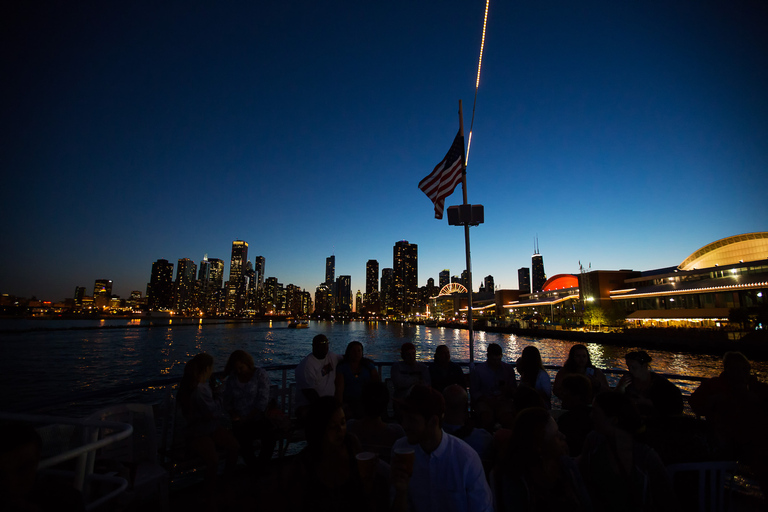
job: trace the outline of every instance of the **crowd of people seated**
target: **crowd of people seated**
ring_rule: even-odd
[[[613,389],[601,370],[594,366],[584,345],[574,345],[553,383],[535,346],[525,347],[515,365],[503,361],[501,346],[492,343],[487,346],[487,360],[476,364],[470,376],[451,360],[447,345],[437,347],[432,365],[417,361],[415,346],[407,342],[401,349],[402,361],[393,367],[390,381],[383,382],[372,361],[364,357],[362,343],[350,342],[343,358],[332,355],[327,338],[319,334],[313,341],[313,350],[295,369],[302,409],[297,414],[306,433],[307,447],[277,474],[272,490],[287,510],[386,510],[547,511],[680,510],[680,504],[665,467],[670,464],[723,458],[747,463],[765,490],[768,443],[763,433],[768,421],[768,386],[751,376],[749,362],[740,353],[726,353],[722,375],[703,382],[689,400],[694,413],[707,420],[684,415],[681,389],[651,369],[652,358],[645,350],[626,353],[627,372]],[[224,382],[214,390],[210,384],[213,361],[203,353],[190,360],[178,398],[188,422],[190,445],[214,466],[218,448],[225,451],[229,468],[239,453],[248,465],[271,459],[276,429],[267,416],[269,382],[247,353],[238,350],[230,357]],[[253,455],[253,439],[262,441],[259,457]],[[560,399],[561,409],[551,410],[552,394]],[[215,471],[207,479],[213,493],[216,481]]]

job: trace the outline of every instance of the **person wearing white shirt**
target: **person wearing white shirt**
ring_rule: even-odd
[[[295,379],[299,392],[296,396],[296,412],[297,418],[303,418],[309,404],[317,398],[323,396],[333,396],[335,392],[336,367],[343,357],[330,351],[328,338],[322,334],[318,334],[312,340],[312,352],[303,359],[295,369]]]
[[[402,424],[407,436],[396,441],[392,453],[391,478],[394,493],[393,510],[400,512],[408,510],[415,512],[493,512],[493,501],[491,491],[486,479],[481,460],[475,450],[462,440],[444,432],[441,426],[445,410],[445,403],[442,395],[431,387],[417,385],[413,387],[410,393],[400,404],[403,415]],[[396,456],[400,449],[412,449],[414,453],[412,472],[408,473],[408,467]]]

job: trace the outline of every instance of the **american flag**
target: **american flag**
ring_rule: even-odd
[[[434,204],[436,219],[442,219],[443,215],[445,199],[452,194],[455,188],[462,179],[464,168],[463,159],[464,138],[460,130],[456,136],[451,147],[445,157],[434,169],[429,175],[420,181],[419,187],[429,198]]]

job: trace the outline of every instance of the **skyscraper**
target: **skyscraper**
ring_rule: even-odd
[[[254,260],[254,271],[256,275],[257,284],[257,288],[261,288],[264,282],[265,262],[265,258],[262,256],[257,256]]]
[[[496,290],[495,289],[494,279],[492,275],[489,275],[484,278],[484,287],[487,294],[488,292],[492,293]]]
[[[173,264],[164,259],[160,259],[152,264],[152,269],[150,281],[147,286],[147,294],[148,307],[150,311],[169,310],[173,308]]]
[[[379,265],[378,261],[373,259],[367,261],[366,268],[366,287],[365,289],[366,311],[375,313],[378,312],[379,292]],[[362,313],[359,309],[357,313]]]
[[[418,299],[418,248],[417,244],[410,244],[406,239],[398,242],[394,245],[393,252],[394,286],[394,308],[396,313],[407,315],[411,313],[416,307]]]
[[[351,275],[340,275],[337,279],[337,293],[336,297],[337,311],[340,313],[351,313],[352,309]]]
[[[235,240],[232,244],[231,260],[227,293],[226,306],[226,312],[233,314],[238,314],[242,313],[245,307],[246,289],[246,282],[244,273],[245,269],[245,264],[247,260],[248,246],[247,242],[240,240]]]
[[[334,283],[335,275],[335,254],[326,258],[325,280],[325,284],[330,285]]]
[[[530,273],[530,269],[526,267],[518,268],[518,286],[520,294],[530,294],[531,292]]]
[[[470,275],[469,271],[465,269],[466,270],[462,271],[461,278],[461,284],[468,290],[469,290],[471,286],[470,279]]]
[[[203,286],[203,292],[204,298],[203,302],[205,311],[210,314],[216,314],[220,311],[222,299],[222,292],[224,269],[225,264],[223,260],[216,258],[207,259],[200,265],[202,266],[204,262],[207,269],[207,281]],[[201,277],[203,271],[201,267]]]
[[[197,267],[195,263],[190,258],[183,258],[178,260],[176,279],[174,286],[175,298],[175,308],[179,311],[185,311],[190,309],[193,289]]]
[[[391,268],[383,268],[381,272],[381,281],[380,296],[381,312],[387,315],[392,314],[394,311],[395,298],[394,275],[394,270]]]
[[[531,275],[532,292],[534,293],[542,291],[543,286],[546,281],[546,275],[544,270],[543,257],[538,252],[538,246],[536,252],[532,257],[532,277]]]
[[[109,306],[109,303],[112,296],[112,281],[107,279],[97,279],[95,281],[93,295],[94,306],[98,308],[104,308]]]
[[[439,288],[441,289],[445,286],[450,283],[450,271],[449,269],[445,269],[439,273]]]

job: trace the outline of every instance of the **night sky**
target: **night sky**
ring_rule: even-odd
[[[0,196],[3,261],[0,292],[56,300],[72,297],[76,285],[92,290],[95,278],[113,279],[115,295],[146,288],[153,260],[214,257],[229,261],[232,240],[247,240],[250,257],[265,256],[267,275],[312,291],[324,278],[325,257],[336,254],[336,275],[351,274],[353,292],[364,289],[366,260],[391,268],[393,244],[404,239],[419,245],[419,286],[447,267],[456,276],[465,268],[463,229],[434,219],[432,203],[416,186],[445,155],[458,128],[458,101],[463,100],[465,129],[469,132],[485,2],[480,0],[316,2],[283,0],[275,2],[73,2],[15,2],[0,8],[2,36],[2,185]],[[517,268],[530,265],[536,236],[548,275],[579,272],[579,261],[596,269],[650,269],[677,265],[693,251],[719,238],[768,229],[768,9],[766,1],[491,1],[468,171],[468,202],[485,206],[485,224],[471,229],[474,288],[490,273],[500,288],[517,288]],[[461,204],[460,187],[445,204]]]

